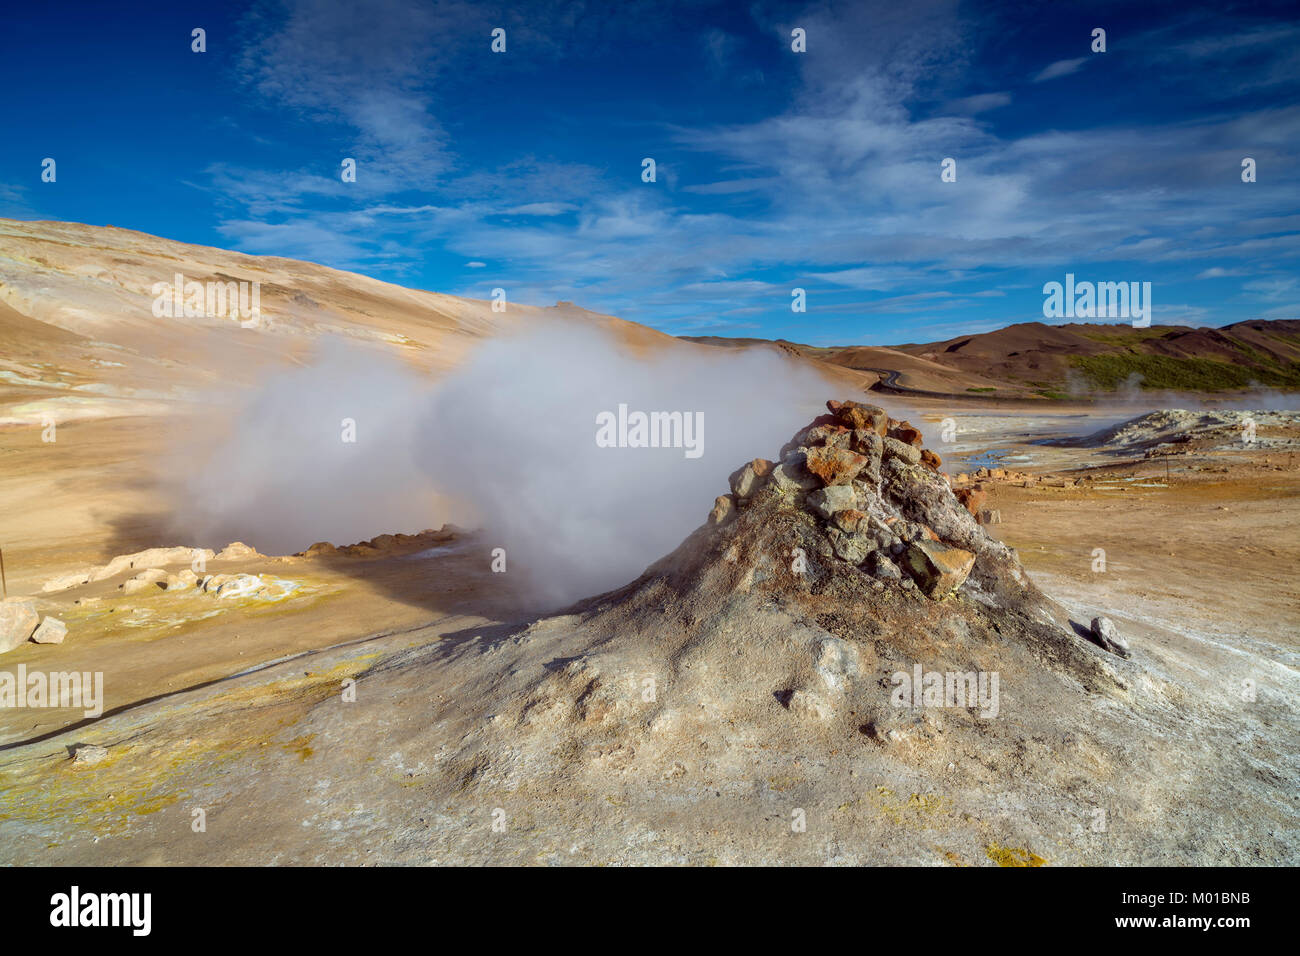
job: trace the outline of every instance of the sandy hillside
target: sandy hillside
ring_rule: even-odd
[[[258,257],[171,241],[132,231],[65,223],[0,220],[0,404],[9,420],[38,421],[42,411],[53,410],[59,420],[115,414],[156,413],[168,404],[192,397],[213,381],[248,381],[268,366],[302,361],[320,336],[341,336],[360,344],[393,349],[419,368],[433,371],[456,364],[473,343],[532,323],[567,320],[609,327],[637,347],[672,346],[674,340],[647,328],[565,304],[544,308],[508,303],[505,312],[494,312],[491,303],[410,289],[308,263],[270,257]],[[155,283],[173,283],[177,272],[188,282],[258,282],[261,320],[251,329],[230,316],[154,316]]]

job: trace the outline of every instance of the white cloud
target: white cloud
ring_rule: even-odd
[[[999,271],[1107,259],[1155,264],[1210,260],[1204,279],[1243,256],[1300,256],[1299,218],[1277,204],[1276,191],[1220,188],[1238,166],[1243,142],[1264,168],[1284,168],[1300,135],[1300,108],[1212,114],[1170,123],[998,135],[985,115],[1012,102],[1007,90],[966,95],[967,63],[978,37],[955,2],[916,3],[887,9],[812,7],[799,18],[817,55],[796,58],[801,81],[782,111],[746,123],[665,126],[657,130],[674,150],[690,152],[690,162],[662,164],[660,189],[641,185],[637,168],[612,170],[521,153],[505,164],[463,169],[435,116],[432,88],[453,55],[436,35],[453,15],[475,24],[482,10],[440,5],[437,13],[410,10],[363,31],[364,49],[344,39],[352,20],[380,16],[389,8],[376,0],[359,15],[342,15],[323,0],[293,2],[281,36],[268,35],[251,50],[250,77],[272,99],[356,131],[358,182],[339,183],[336,157],[288,175],[213,167],[213,185],[241,208],[222,228],[245,251],[295,255],[337,265],[410,267],[429,246],[468,260],[465,269],[505,263],[513,301],[573,299],[594,308],[663,323],[769,308],[805,279],[843,290],[910,293],[864,304],[864,312],[948,307],[997,294],[953,291],[972,269]],[[703,40],[717,63],[734,62],[742,41],[729,32]],[[401,191],[413,180],[437,183],[437,206]],[[1086,62],[1083,58],[1050,64],[1034,80],[1070,75]],[[958,182],[940,182],[939,159],[957,157]],[[755,7],[760,28],[778,36],[780,26]],[[347,211],[318,211],[309,206],[348,203]],[[671,190],[668,172],[683,177],[680,190]]]
[[[513,207],[503,211],[503,215],[514,215],[552,217],[577,210],[579,206],[568,202],[536,202]]]
[[[1078,71],[1088,59],[1086,57],[1055,61],[1034,76],[1032,82],[1039,83],[1072,74]]]
[[[1011,95],[1006,92],[995,92],[969,96],[950,101],[945,107],[944,112],[959,115],[974,115],[1009,105],[1012,101]]]

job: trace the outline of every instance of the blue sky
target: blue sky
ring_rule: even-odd
[[[1300,21],[1287,4],[1088,3],[676,3],[664,0],[579,4],[289,0],[273,3],[30,3],[7,9],[0,51],[5,136],[0,144],[0,216],[113,224],[178,240],[309,260],[410,286],[485,299],[499,285],[511,300],[546,305],[562,299],[681,334],[781,337],[816,344],[925,342],[1041,318],[1045,281],[1151,281],[1155,323],[1219,325],[1250,318],[1300,317]],[[792,288],[807,290],[807,313],[790,312]],[[1257,183],[1241,182],[1242,157],[1257,160]],[[192,28],[206,29],[207,53],[190,52]],[[356,183],[340,181],[342,158],[358,160]],[[943,158],[957,159],[957,182],[940,182]],[[42,158],[57,159],[57,182],[41,182]],[[506,29],[506,53],[490,52],[492,28]],[[642,158],[656,159],[657,182],[641,182]],[[1093,28],[1106,29],[1106,53],[1091,53]],[[791,51],[793,28],[806,30],[807,53]]]

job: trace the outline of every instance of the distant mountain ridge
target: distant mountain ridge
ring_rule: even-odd
[[[880,390],[1013,397],[1063,398],[1135,388],[1217,392],[1261,386],[1300,391],[1300,319],[1250,319],[1219,328],[1164,326],[1135,328],[1130,325],[1020,323],[989,332],[960,336],[937,342],[904,344],[887,348],[866,346],[816,347],[781,340],[774,344],[790,351],[859,370],[878,371]],[[759,343],[764,340],[696,337],[691,341],[732,347]]]

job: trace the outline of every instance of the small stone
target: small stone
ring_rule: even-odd
[[[261,556],[255,549],[242,542],[233,542],[216,555],[215,559],[221,561]]]
[[[866,457],[842,448],[814,447],[806,451],[806,467],[808,471],[820,478],[825,485],[848,485],[861,472],[868,462]]]
[[[860,667],[860,658],[858,650],[851,644],[839,638],[830,637],[822,640],[817,648],[814,671],[822,680],[828,692],[839,695],[845,691],[849,680],[858,674]]]
[[[902,442],[894,438],[886,437],[882,441],[884,457],[894,457],[904,460],[913,465],[921,463],[921,451],[914,446]]]
[[[716,498],[714,505],[707,519],[710,525],[722,525],[736,515],[735,498],[731,495],[721,495]]]
[[[67,627],[65,623],[58,619],[47,615],[32,636],[31,641],[40,644],[62,644],[67,634]]]
[[[921,449],[921,464],[929,468],[933,471],[938,472],[942,464],[942,459],[936,454],[928,449]]]
[[[988,496],[982,485],[977,484],[971,488],[959,489],[954,493],[957,499],[972,515],[976,516],[986,507]]]
[[[1106,617],[1102,616],[1091,619],[1091,633],[1098,643],[1106,650],[1126,658],[1130,657],[1130,649],[1126,640],[1120,636],[1112,621]]]
[[[83,571],[57,577],[47,581],[42,586],[42,592],[51,592],[64,590],[82,585],[89,582],[95,569],[88,569]]]
[[[770,474],[774,466],[772,462],[765,459],[756,458],[739,469],[729,477],[729,485],[733,494],[739,499],[747,499],[755,493]]]
[[[824,519],[830,520],[834,514],[840,511],[856,508],[859,502],[855,488],[851,485],[834,485],[818,489],[809,494],[807,500],[808,505]]]
[[[820,426],[838,424],[837,419],[831,415],[823,415],[817,417],[808,425],[796,433],[794,437],[781,448],[778,458],[782,461],[786,460],[791,453],[809,446],[808,436],[812,430]]]
[[[803,451],[794,451],[772,470],[771,479],[773,485],[779,492],[796,492],[813,490],[821,485],[820,479],[808,472],[805,466],[805,455]]]
[[[850,401],[840,402],[831,400],[827,402],[827,407],[836,418],[845,425],[853,429],[864,429],[871,430],[883,437],[886,433],[889,417],[885,411],[877,406]]]
[[[217,598],[221,599],[233,597],[242,597],[251,595],[263,587],[263,583],[258,576],[245,573],[230,576],[215,589]],[[210,593],[213,589],[210,583],[208,587]]]
[[[868,560],[868,568],[874,577],[882,581],[901,581],[903,576],[899,568],[883,552],[877,551],[872,554]]]
[[[870,518],[866,513],[855,509],[846,509],[835,512],[831,519],[833,524],[841,530],[847,533],[864,532],[870,530]]]
[[[854,533],[846,533],[835,527],[830,527],[827,536],[833,551],[838,558],[854,565],[860,565],[875,548],[876,540],[872,536]]]
[[[107,748],[98,745],[86,744],[78,744],[73,747],[71,758],[74,764],[92,766],[101,762],[109,756]]]
[[[194,587],[198,582],[198,576],[191,569],[185,569],[180,572],[168,575],[164,582],[166,591],[176,591],[189,589]]]
[[[958,590],[966,579],[975,562],[975,556],[972,552],[948,546],[922,537],[909,545],[903,555],[903,564],[920,590],[932,599],[938,600]]]
[[[28,599],[12,598],[0,602],[0,653],[7,652],[27,642],[37,628],[40,618],[34,601]]]
[[[123,583],[120,587],[124,595],[129,595],[154,590],[160,587],[167,578],[169,574],[164,570],[156,568],[151,568],[137,574]]]
[[[809,430],[805,440],[809,446],[848,447],[852,433],[852,430],[842,425],[818,425]]]
[[[889,428],[887,435],[899,441],[920,448],[923,443],[923,436],[919,430],[906,421],[902,421]]]
[[[870,484],[874,487],[879,487],[881,475],[880,470],[883,457],[882,437],[873,430],[865,429],[860,429],[853,432],[853,438],[850,443],[850,449],[864,456],[867,460],[867,464],[859,473],[858,478]]]

